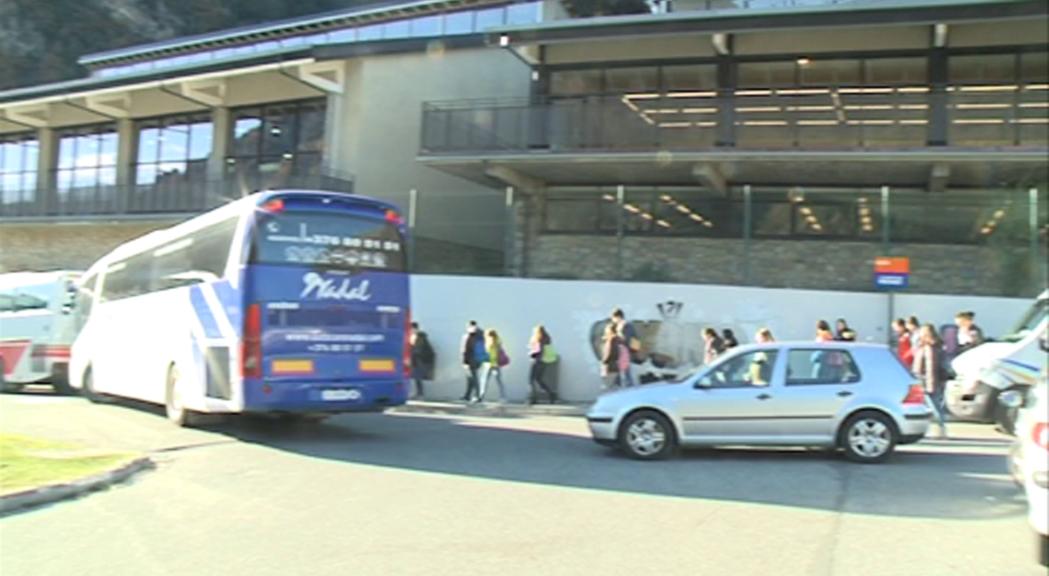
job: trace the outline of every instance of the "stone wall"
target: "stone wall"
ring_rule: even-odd
[[[138,220],[126,222],[95,221],[81,222],[0,223],[0,272],[25,271],[41,271],[62,269],[85,270],[99,258],[124,242],[161,228],[173,225],[177,220]]]
[[[736,239],[625,237],[622,244],[622,271],[617,256],[617,242],[615,236],[569,235],[546,235],[538,236],[531,246],[529,275],[542,278],[625,280],[711,284],[739,284],[775,288],[784,288],[868,291],[873,289],[873,259],[885,255],[909,256],[911,260],[910,290],[923,293],[1010,296],[1030,295],[1039,290],[1030,275],[1033,262],[1026,247],[1008,247],[920,244],[894,245],[887,255],[878,243],[823,241],[755,240],[751,242],[749,258],[745,257],[744,241]]]

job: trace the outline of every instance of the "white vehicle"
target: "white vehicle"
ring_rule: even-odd
[[[25,385],[37,383],[51,383],[57,392],[68,393],[67,372],[71,344],[75,336],[72,308],[79,272],[59,271],[55,272],[19,272],[0,275],[0,387],[5,391],[18,391]]]
[[[390,204],[358,196],[314,191],[270,191],[252,195],[179,224],[125,243],[95,263],[85,274],[75,316],[82,327],[72,349],[69,383],[94,401],[104,394],[164,404],[168,418],[178,425],[189,424],[194,412],[225,413],[256,412],[295,414],[313,419],[335,412],[376,411],[406,402],[407,328],[410,324],[403,221]]]
[[[1049,492],[1049,385],[1043,375],[1042,381],[1033,387],[1027,396],[1016,427],[1016,438],[1010,454],[1009,467],[1014,479],[1024,488],[1028,502],[1028,516],[1030,524],[1039,537],[1039,559],[1043,566],[1049,566]],[[1005,401],[1020,404],[1022,396],[1012,391]]]
[[[961,354],[953,360],[952,367],[957,377],[946,384],[946,405],[951,414],[960,419],[993,423],[999,410],[999,397],[1001,393],[1012,388],[1029,386],[1036,382],[1046,366],[1047,353],[1040,349],[1039,341],[1046,332],[1049,321],[1049,291],[1043,291],[1022,318],[1012,333],[996,341],[987,342]]]

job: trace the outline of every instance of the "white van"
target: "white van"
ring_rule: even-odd
[[[995,422],[998,405],[998,397],[1005,390],[1019,386],[1029,386],[1035,383],[1046,368],[1047,354],[1040,347],[1039,341],[1046,332],[1049,321],[1049,290],[1042,292],[1024,315],[1012,333],[998,340],[985,343],[961,354],[952,361],[952,368],[957,377],[946,384],[946,405],[951,414],[961,419],[985,422]]]
[[[0,390],[7,392],[19,391],[24,385],[36,383],[51,383],[57,392],[66,393],[70,391],[67,378],[71,344],[75,337],[73,306],[77,288],[76,281],[81,273],[72,271],[24,272],[0,274]]]

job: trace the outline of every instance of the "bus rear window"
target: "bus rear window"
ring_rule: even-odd
[[[396,226],[383,220],[345,214],[309,212],[282,212],[280,213],[259,215],[252,249],[251,263],[264,264],[318,266],[330,268],[405,271],[404,242]]]

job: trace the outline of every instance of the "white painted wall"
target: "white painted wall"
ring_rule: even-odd
[[[562,359],[559,376],[561,397],[572,402],[594,399],[600,387],[599,365],[589,342],[591,326],[620,306],[630,320],[662,320],[656,304],[672,300],[684,304],[676,321],[690,339],[702,327],[732,328],[742,343],[750,342],[759,327],[769,327],[779,340],[812,340],[816,320],[845,317],[863,341],[886,342],[889,297],[885,294],[755,288],[730,286],[633,283],[438,276],[417,276],[412,279],[412,316],[429,335],[439,357],[435,381],[427,386],[427,398],[448,399],[461,397],[466,387],[458,355],[460,342],[466,323],[471,319],[502,334],[511,363],[503,372],[512,400],[524,399],[528,392],[527,342],[534,324],[545,324]],[[990,337],[1005,335],[1032,302],[1025,299],[902,294],[895,296],[895,317],[916,314],[922,322],[950,323],[959,310],[974,310],[978,323]],[[497,397],[497,389],[491,389],[489,399]]]

